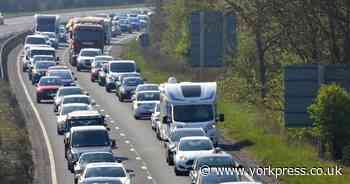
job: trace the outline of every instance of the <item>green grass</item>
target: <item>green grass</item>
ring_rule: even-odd
[[[223,130],[225,137],[237,141],[248,141],[254,144],[246,148],[251,157],[256,159],[262,166],[281,167],[304,167],[308,168],[319,167],[325,168],[337,166],[337,163],[333,162],[321,161],[318,157],[317,150],[313,147],[305,143],[291,144],[281,135],[277,133],[271,133],[265,129],[271,121],[270,116],[264,113],[264,111],[255,106],[242,103],[236,103],[225,101],[223,97],[218,104],[220,109],[225,115],[226,121],[218,126]],[[135,60],[140,68],[144,76],[150,81],[158,83],[163,83],[169,77],[169,73],[159,69],[156,65],[149,61],[145,60],[144,52],[138,46],[136,42],[131,42],[123,52],[122,57]],[[283,176],[278,179],[283,183],[294,184],[346,184],[350,183],[349,167],[348,169],[343,166],[343,176]],[[190,80],[190,79],[185,73],[177,73],[175,77]]]
[[[31,183],[33,176],[33,165],[31,151],[31,146],[24,122],[18,114],[20,113],[15,100],[10,91],[9,84],[3,81],[0,81],[0,183]]]
[[[131,5],[121,5],[107,6],[89,7],[79,8],[63,9],[51,10],[47,10],[28,12],[3,12],[3,14],[5,17],[6,18],[10,18],[22,16],[29,16],[33,15],[37,13],[63,13],[74,12],[83,11],[102,10],[116,9],[131,8],[138,8],[146,6],[145,4],[133,4]]]

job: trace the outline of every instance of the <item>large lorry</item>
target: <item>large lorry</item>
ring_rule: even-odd
[[[103,26],[99,25],[100,24],[86,23],[79,23],[77,18],[73,18],[75,19],[69,22],[69,26],[67,27],[69,32],[69,46],[70,50],[69,55],[69,61],[72,66],[76,66],[77,62],[77,56],[78,56],[81,49],[86,48],[97,48],[102,50],[103,52],[105,43],[104,29]]]
[[[177,83],[175,79],[167,81],[169,82],[160,85],[160,125],[159,132],[161,140],[167,140],[172,130],[179,128],[202,128],[216,145],[218,142],[218,138],[216,130],[216,122],[220,121],[224,121],[224,115],[218,113],[217,104],[217,84],[214,82],[194,83],[190,82],[185,82]]]
[[[35,14],[34,17],[34,32],[50,32],[54,33],[58,35],[59,33],[60,20],[60,16],[58,15],[40,14]]]

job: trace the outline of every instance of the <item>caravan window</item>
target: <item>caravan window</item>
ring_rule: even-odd
[[[205,104],[201,105],[180,105],[174,106],[173,110],[174,116],[174,120],[180,122],[201,122],[212,121],[214,118],[213,106],[209,104]]]

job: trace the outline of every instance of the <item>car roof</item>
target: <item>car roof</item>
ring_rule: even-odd
[[[181,141],[194,140],[210,140],[210,138],[206,136],[187,136],[189,137],[184,137],[180,139],[180,143]]]
[[[59,88],[59,90],[63,90],[68,89],[66,90],[71,89],[81,89],[82,90],[80,87],[76,86],[63,86]]]
[[[33,56],[33,58],[40,57],[49,57],[54,58],[54,56],[50,55],[37,55]]]
[[[112,162],[99,162],[97,163],[90,163],[86,165],[86,168],[90,168],[103,167],[123,167],[124,169],[124,165],[122,163]]]
[[[103,181],[112,182],[120,182],[118,183],[122,184],[122,180],[121,182],[120,178],[112,177],[90,177],[88,178],[84,178],[84,180],[82,181],[87,182],[101,182],[99,181],[105,182]]]
[[[67,98],[77,98],[84,97],[91,98],[89,96],[82,94],[76,94],[72,95],[68,95],[63,97],[64,99]]]
[[[63,104],[63,108],[66,107],[77,106],[75,107],[82,106],[80,107],[89,106],[87,104],[81,103],[70,103],[68,104]]]
[[[87,110],[83,111],[74,111],[69,113],[70,118],[71,117],[73,116],[75,117],[90,116],[101,116],[101,115],[98,111],[94,110]]]
[[[142,80],[142,78],[138,76],[132,76],[130,77],[126,77],[122,80],[129,80],[134,79],[138,79]]]
[[[80,50],[82,51],[80,52],[85,51],[101,51],[101,49],[95,48],[84,48]]]
[[[137,94],[150,93],[160,93],[160,91],[156,90],[148,90],[150,91],[146,90],[148,91],[141,91],[137,92]]]
[[[201,132],[205,133],[203,129],[204,128],[175,128],[172,132],[176,133],[179,132],[194,131],[201,131]]]
[[[47,38],[47,36],[45,35],[36,34],[32,35],[29,35],[25,38]]]
[[[80,157],[87,155],[101,154],[105,154],[112,155],[113,157],[113,153],[109,152],[104,152],[100,151],[102,152],[96,151],[92,151],[94,152],[85,152],[80,155]]]
[[[153,83],[145,83],[147,84],[143,84],[139,85],[139,87],[148,86],[154,86],[158,87],[160,85]]]
[[[98,126],[82,126],[72,127],[71,130],[72,132],[87,131],[95,131],[93,130],[101,131],[99,130],[107,131],[106,127],[97,125]]]
[[[108,55],[98,55],[100,56],[95,56],[95,58],[114,58],[112,56]]]
[[[36,65],[38,63],[50,63],[57,64],[53,61],[39,60],[41,61],[36,61]]]
[[[41,46],[32,46],[28,49],[30,49],[30,51],[35,50],[44,50],[51,51],[55,51],[55,48],[54,48],[50,46],[43,45]]]
[[[131,63],[135,64],[136,62],[132,60],[112,60],[114,61],[109,61],[110,64],[117,63]]]
[[[197,160],[203,159],[203,158],[218,157],[228,157],[232,159],[233,159],[232,155],[231,155],[226,152],[222,152],[218,153],[209,153],[203,154],[197,157]]]
[[[60,79],[60,77],[54,76],[45,76],[41,77],[40,81],[42,79],[46,79],[53,78]]]
[[[71,70],[67,68],[68,69],[56,69],[54,68],[49,71],[51,72],[71,72],[69,73],[73,72]]]

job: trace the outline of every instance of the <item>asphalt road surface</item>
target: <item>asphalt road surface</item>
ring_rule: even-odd
[[[106,93],[104,88],[95,83],[90,83],[89,72],[78,72],[74,69],[75,74],[78,78],[79,85],[88,92],[97,104],[95,108],[106,115],[109,126],[111,129],[111,137],[116,140],[118,148],[114,150],[115,155],[125,160],[125,164],[128,169],[134,170],[135,174],[134,182],[138,184],[185,184],[190,183],[189,177],[184,176],[180,177],[176,176],[173,171],[173,167],[166,166],[165,158],[165,154],[161,144],[156,138],[150,126],[150,121],[135,120],[133,117],[130,103],[122,103],[118,101],[114,93]],[[8,65],[9,77],[12,85],[16,88],[18,93],[24,93],[16,95],[25,96],[25,90],[33,102],[44,125],[51,145],[54,158],[57,180],[59,184],[73,183],[73,175],[67,169],[67,165],[64,156],[64,150],[63,137],[56,134],[56,117],[54,113],[52,104],[48,103],[39,104],[35,103],[35,88],[28,79],[27,73],[20,72],[21,49],[21,45],[11,53]],[[135,38],[136,34],[126,35],[113,39],[113,45],[118,45],[127,40]],[[62,60],[61,62],[67,63],[68,59],[68,51],[66,47],[61,47],[58,51],[58,55]],[[111,50],[111,46],[106,48],[107,51]]]

